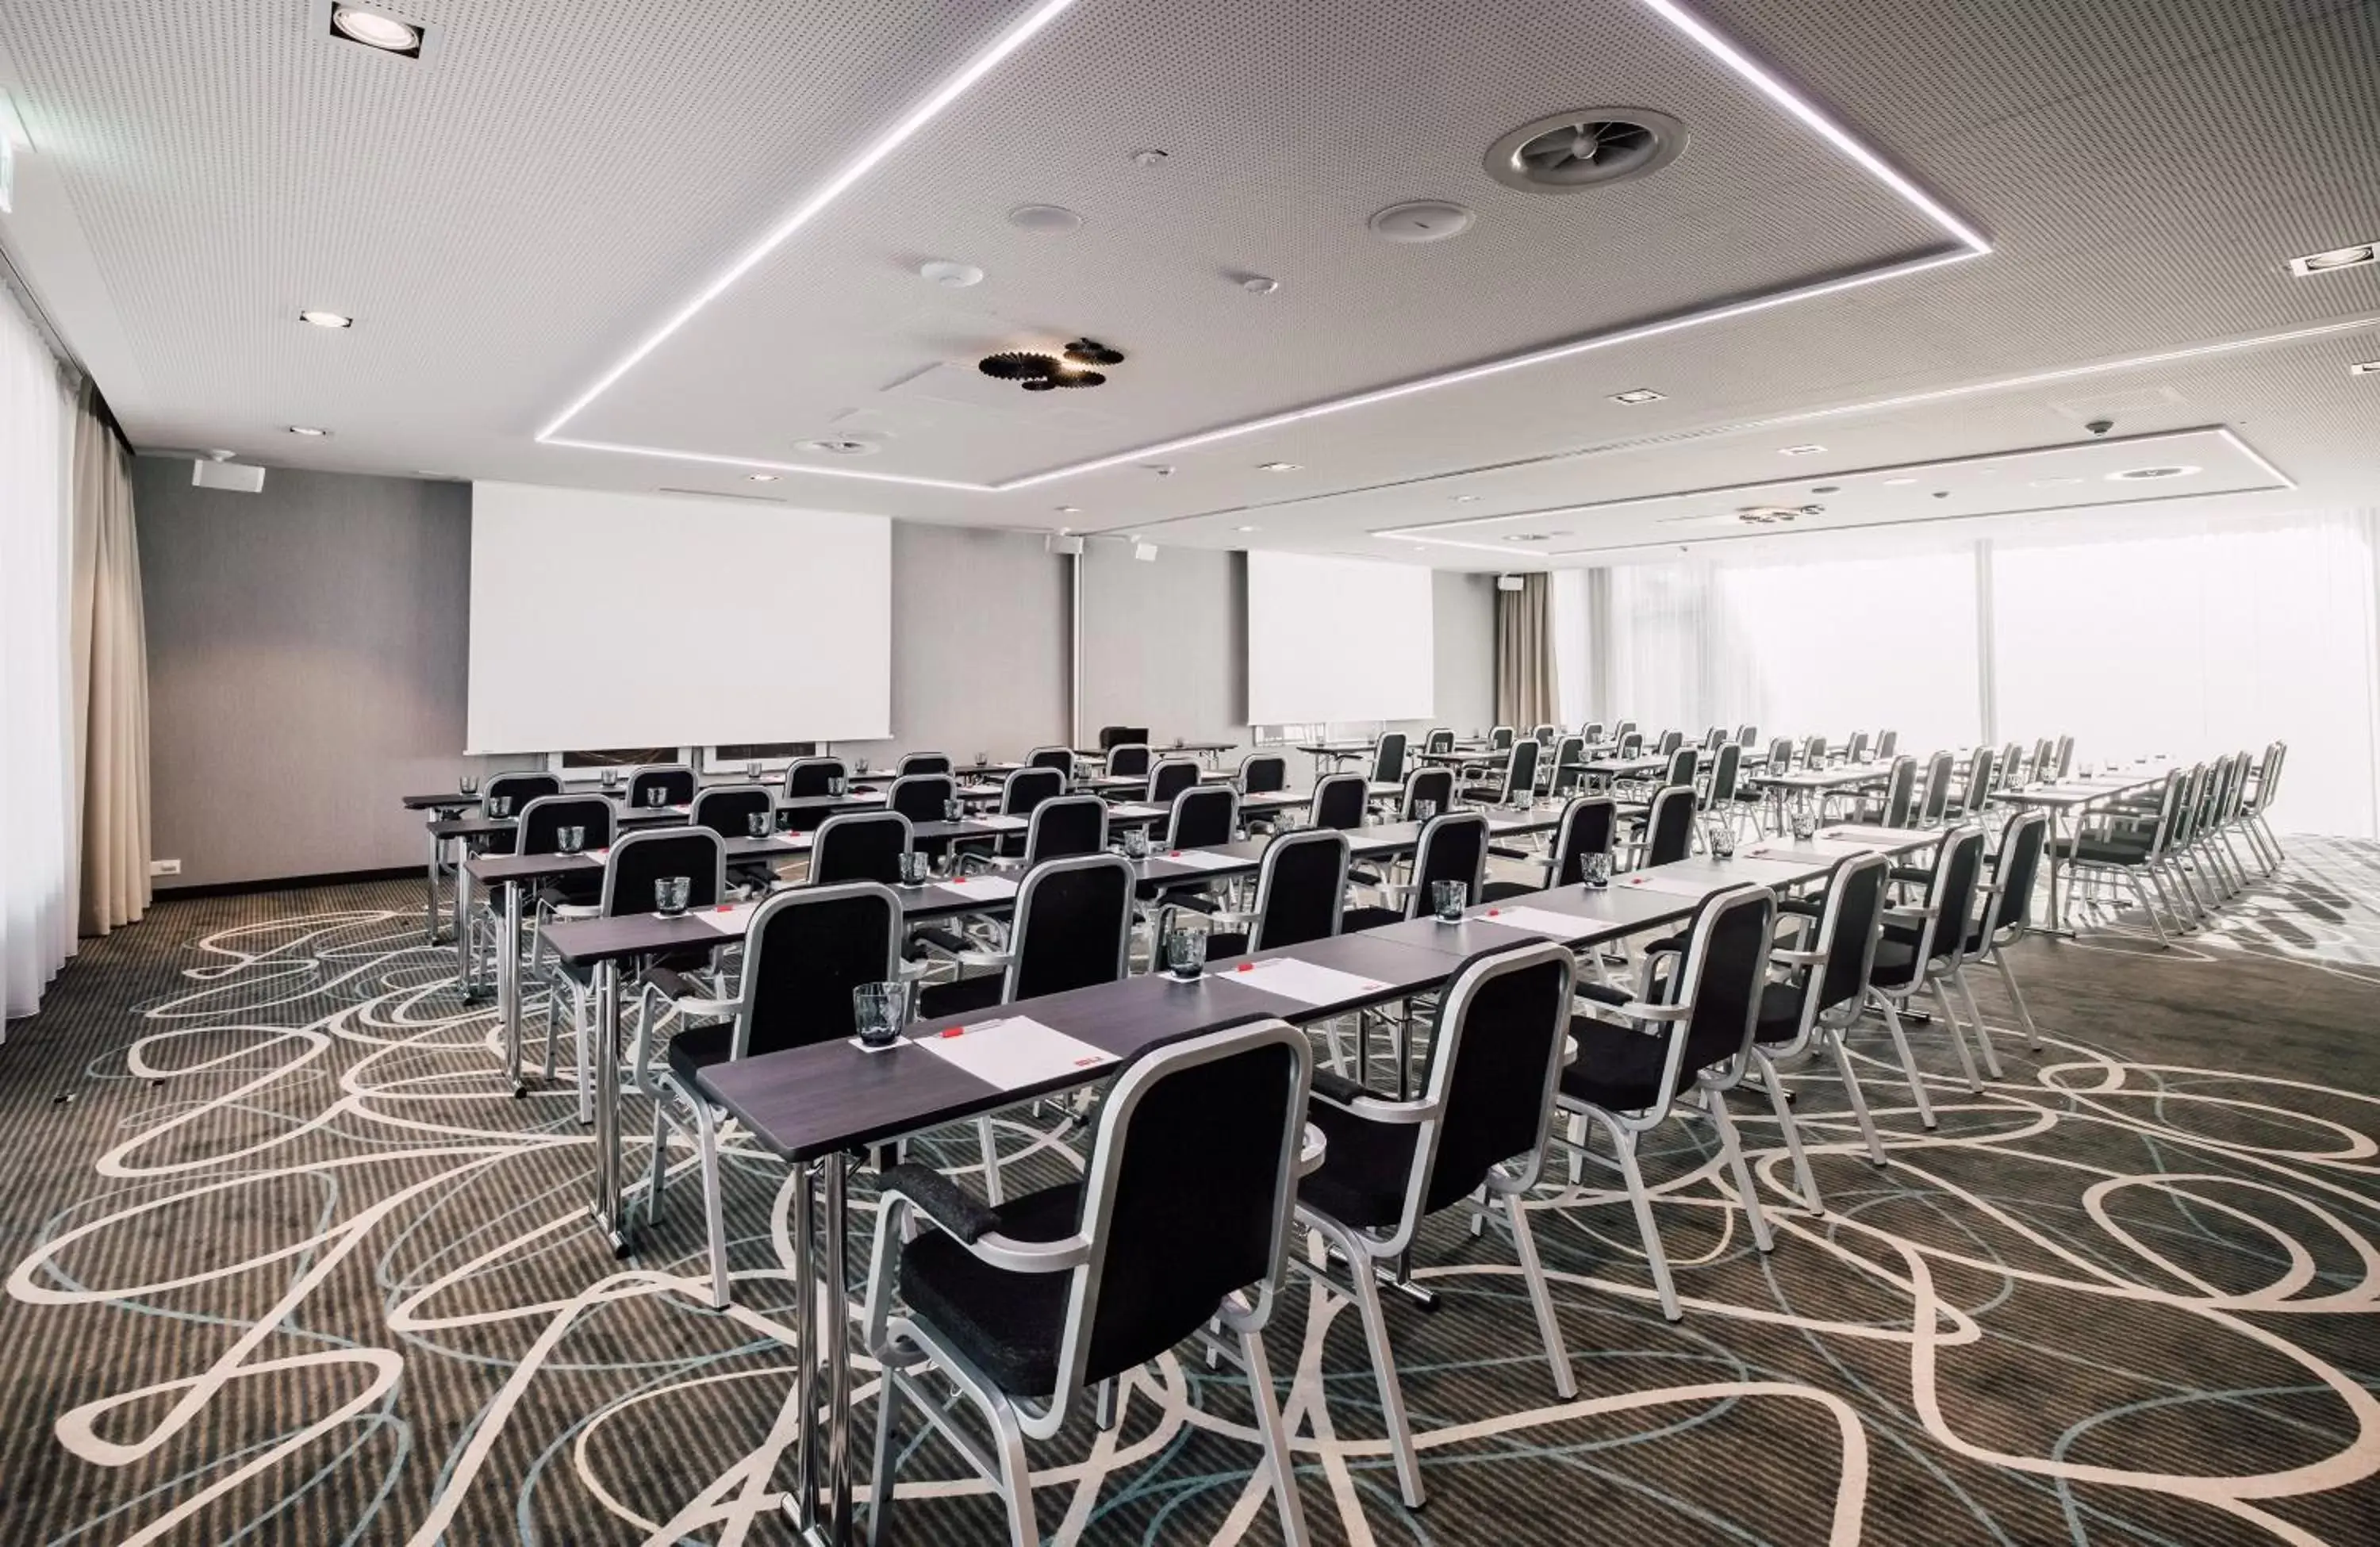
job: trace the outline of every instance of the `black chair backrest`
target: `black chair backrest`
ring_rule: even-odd
[[[1065,775],[1056,770],[1035,766],[1012,771],[1003,780],[1001,813],[1010,815],[1027,815],[1043,801],[1064,794],[1066,782]]]
[[[558,831],[565,826],[583,827],[583,847],[592,850],[611,847],[614,811],[611,801],[599,795],[565,796],[550,795],[530,799],[518,812],[516,853],[523,855],[552,854],[558,851]]]
[[[830,779],[848,777],[848,769],[842,759],[832,757],[808,757],[796,759],[789,763],[785,777],[785,792],[790,798],[828,795]]]
[[[1248,945],[1250,953],[1334,936],[1340,932],[1347,876],[1351,862],[1351,844],[1343,833],[1330,828],[1310,828],[1277,835],[1267,847],[1260,866],[1255,920]]]
[[[1118,778],[1139,778],[1148,776],[1152,760],[1150,749],[1144,743],[1123,743],[1109,749],[1106,761],[1106,772],[1109,776]]]
[[[1673,979],[1690,994],[1691,1013],[1685,1022],[1682,1054],[1675,1066],[1675,1078],[1663,1086],[1665,1103],[1694,1074],[1742,1054],[1754,1029],[1772,939],[1777,908],[1775,895],[1765,887],[1744,886],[1708,898],[1698,910],[1684,958]]]
[[[1207,847],[1232,842],[1236,836],[1238,795],[1229,785],[1193,785],[1173,796],[1166,833],[1166,847],[1172,848]]]
[[[894,893],[880,883],[859,882],[780,891],[762,903],[748,922],[741,970],[744,1011],[737,1020],[734,1055],[741,1057],[848,1038],[856,1030],[851,991],[866,984],[898,981],[902,911]]]
[[[1985,836],[1978,827],[1955,830],[1941,846],[1925,901],[1935,911],[1925,943],[1928,959],[1955,957],[1960,954],[1968,936],[1982,865]]]
[[[957,781],[946,772],[905,774],[895,780],[889,793],[887,809],[906,818],[912,822],[945,821],[946,802],[956,798]]]
[[[870,882],[889,886],[899,883],[901,858],[913,846],[909,819],[890,811],[839,812],[820,824],[814,835],[807,884],[823,886],[853,882]]]
[[[1148,771],[1146,799],[1148,804],[1169,805],[1178,793],[1200,784],[1201,769],[1196,760],[1190,758],[1168,758],[1158,762]]]
[[[1551,723],[1536,725],[1532,729],[1530,737],[1549,748],[1558,735],[1558,727]]]
[[[1259,1307],[1267,1306],[1290,1236],[1312,1059],[1306,1034],[1278,1020],[1261,1020],[1165,1044],[1133,1060],[1102,1104],[1076,1225],[1092,1244],[1088,1267],[1071,1273],[1058,1361],[1058,1399],[1148,1362],[1179,1344],[1213,1318],[1226,1297],[1247,1289]]]
[[[1108,841],[1106,804],[1098,796],[1086,794],[1055,797],[1038,803],[1032,810],[1026,846],[1026,859],[1030,865],[1065,857],[1097,855],[1105,849]]]
[[[1814,769],[1825,765],[1828,757],[1828,744],[1824,735],[1813,735],[1805,740],[1803,755],[1805,765]]]
[[[1617,757],[1622,761],[1632,761],[1642,756],[1644,744],[1642,735],[1633,729],[1622,733],[1618,737]]]
[[[1453,805],[1455,786],[1454,772],[1451,767],[1439,765],[1417,768],[1407,776],[1401,804],[1401,817],[1407,821],[1418,820],[1417,804],[1429,801],[1439,812],[1451,809]]]
[[[1686,859],[1691,849],[1697,798],[1691,784],[1669,786],[1655,795],[1646,815],[1646,847],[1642,862],[1646,867],[1675,862]]]
[[[1770,774],[1782,774],[1791,771],[1793,761],[1794,750],[1793,744],[1789,737],[1779,737],[1770,741],[1765,772]]]
[[[1584,778],[1583,770],[1575,766],[1584,761],[1585,741],[1581,735],[1565,735],[1559,738],[1550,754],[1550,778],[1545,782],[1554,793],[1562,793],[1576,786]]]
[[[1883,825],[1889,827],[1906,827],[1911,820],[1914,795],[1916,768],[1914,757],[1905,756],[1894,757],[1888,775],[1881,814]]]
[[[1617,721],[1613,727],[1613,737],[1617,740],[1639,730],[1638,723],[1632,718],[1624,718]]]
[[[1952,754],[1946,750],[1937,750],[1929,761],[1925,792],[1919,810],[1920,822],[1928,825],[1939,822],[1946,813],[1954,761]]]
[[[1119,980],[1125,976],[1136,875],[1131,863],[1116,854],[1087,853],[1040,861],[1028,871],[1017,892],[1003,999],[1012,1002]]]
[[[1971,818],[1979,814],[1993,786],[1993,777],[1997,755],[1993,748],[1978,747],[1973,752],[1964,793],[1961,802],[1962,811]]]
[[[2046,847],[2047,828],[2046,813],[2037,809],[2019,811],[2003,827],[2000,846],[1993,863],[1995,893],[1991,916],[1984,922],[1984,932],[1988,936],[2023,928],[2029,921],[2033,893]]]
[[[1498,750],[1506,750],[1513,746],[1515,739],[1515,729],[1510,725],[1497,725],[1491,728],[1489,738],[1491,749]]]
[[[1027,756],[1026,767],[1040,769],[1052,769],[1071,777],[1075,761],[1074,753],[1069,748],[1050,746],[1034,749]]]
[[[1416,1150],[1416,1163],[1427,1168],[1418,1211],[1425,1215],[1448,1207],[1478,1190],[1492,1167],[1519,1156],[1532,1175],[1540,1163],[1565,1054],[1574,968],[1571,955],[1549,942],[1473,956],[1459,968],[1441,999],[1432,1032],[1424,1099],[1439,1104],[1439,1115]]]
[[[1739,727],[1736,737],[1739,745],[1748,748],[1756,743],[1758,726],[1755,724],[1748,723]]]
[[[1577,796],[1564,808],[1549,856],[1547,883],[1549,887],[1585,882],[1584,859],[1590,854],[1610,855],[1617,832],[1617,803],[1606,795]]]
[[[1707,798],[1708,803],[1715,807],[1734,800],[1738,786],[1742,749],[1739,743],[1729,741],[1721,744],[1717,749]]]
[[[1447,727],[1438,727],[1430,730],[1426,736],[1424,750],[1432,753],[1447,753],[1452,750],[1455,738],[1453,729]]]
[[[1239,774],[1239,786],[1243,795],[1257,795],[1281,791],[1287,788],[1287,759],[1281,754],[1253,752],[1242,760]]]
[[[663,805],[687,805],[693,800],[697,785],[696,775],[691,767],[684,764],[655,764],[638,768],[630,776],[627,786],[627,801],[633,808],[657,803]],[[655,790],[661,793],[656,803]]]
[[[1816,946],[1828,956],[1815,981],[1817,1011],[1831,1009],[1864,994],[1872,973],[1875,952],[1881,932],[1890,866],[1884,855],[1870,853],[1846,856],[1832,867],[1826,887],[1824,907],[1816,933]]]
[[[1880,759],[1889,759],[1897,754],[1898,736],[1897,729],[1886,728],[1879,733],[1875,750],[1876,756]]]
[[[1390,731],[1382,733],[1376,743],[1371,782],[1395,784],[1402,780],[1407,744],[1406,733]]]
[[[1468,888],[1467,896],[1475,902],[1484,873],[1489,832],[1486,816],[1476,810],[1443,812],[1423,826],[1413,863],[1406,911],[1408,918],[1426,916],[1431,908],[1430,889],[1437,881],[1459,881]]]
[[[1366,804],[1366,783],[1359,774],[1332,774],[1318,780],[1314,789],[1310,809],[1310,819],[1314,825],[1353,831],[1362,826]]]
[[[775,797],[766,786],[748,784],[710,786],[699,791],[695,798],[689,818],[690,824],[708,828],[726,838],[744,839],[751,836],[749,818],[759,814],[770,817],[769,827],[774,827]]]
[[[516,818],[531,800],[562,794],[562,782],[558,776],[545,773],[507,773],[488,776],[483,787],[483,801],[508,798],[513,803],[513,813]]]
[[[1660,735],[1656,745],[1655,755],[1665,758],[1670,757],[1682,746],[1684,738],[1682,731],[1670,728]]]
[[[2075,746],[2072,735],[2061,735],[2057,741],[2057,774],[2061,778],[2070,774],[2074,756]]]
[[[1696,749],[1682,746],[1669,749],[1667,755],[1669,760],[1664,774],[1664,784],[1668,786],[1689,786],[1693,784],[1699,755]]]
[[[1844,754],[1846,761],[1853,763],[1866,762],[1870,740],[1869,733],[1864,730],[1855,732],[1851,737]]]
[[[720,835],[705,827],[670,826],[628,833],[613,845],[606,862],[600,909],[606,918],[657,911],[656,882],[665,878],[685,876],[688,881],[688,908],[714,907],[722,899],[724,887],[724,852]]]
[[[1501,780],[1500,799],[1506,803],[1516,803],[1534,792],[1536,767],[1543,749],[1533,737],[1513,742],[1507,754],[1507,764]]]
[[[900,776],[929,774],[951,774],[953,769],[953,761],[948,753],[921,751],[905,754],[896,764],[896,774]]]
[[[1136,743],[1145,745],[1149,737],[1146,728],[1123,725],[1102,726],[1098,733],[1097,746],[1103,754],[1120,745]]]

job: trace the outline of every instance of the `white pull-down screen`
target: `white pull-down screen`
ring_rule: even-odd
[[[1434,713],[1433,576],[1426,567],[1288,553],[1251,552],[1247,556],[1248,716],[1256,725],[1427,720]]]

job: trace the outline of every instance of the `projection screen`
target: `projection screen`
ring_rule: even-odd
[[[1434,713],[1433,572],[1419,566],[1291,553],[1252,552],[1247,555],[1248,720],[1257,725],[1425,720]]]

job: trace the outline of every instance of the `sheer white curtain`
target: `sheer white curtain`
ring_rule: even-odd
[[[1996,694],[2002,737],[2072,732],[2088,756],[2166,755],[2194,759],[2286,739],[2290,747],[2277,821],[2292,829],[2365,837],[2380,830],[2376,788],[2374,517],[2368,512],[2269,520],[2162,522],[2113,537],[2097,530],[2043,531],[1992,544]]]
[[[69,398],[54,358],[10,298],[0,292],[0,1006],[8,1019],[33,1013],[47,981],[75,947],[69,840],[73,813],[67,602],[71,558],[68,507]]]

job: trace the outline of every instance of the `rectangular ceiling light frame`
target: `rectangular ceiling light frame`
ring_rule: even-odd
[[[1949,250],[1680,315],[1660,322],[1622,327],[1299,408],[1257,417],[1036,472],[985,483],[688,452],[563,435],[564,428],[681,328],[1072,5],[1075,0],[1046,0],[799,204],[759,242],[585,390],[535,436],[537,442],[554,446],[974,493],[1010,492],[1460,384],[1586,353],[1730,321],[1971,260],[1993,250],[1985,238],[1804,96],[1674,0],[1635,0],[1903,201],[1953,242]]]

